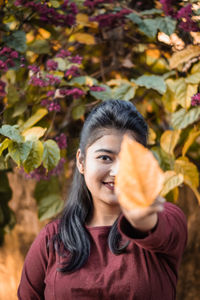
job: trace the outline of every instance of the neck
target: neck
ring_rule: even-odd
[[[94,207],[93,214],[90,219],[87,223],[87,226],[93,227],[96,226],[112,226],[114,222],[115,222],[121,212],[121,210],[119,205],[113,206],[106,204],[105,205],[101,203],[99,204],[98,202],[98,204],[94,202]]]

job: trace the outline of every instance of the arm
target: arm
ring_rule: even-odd
[[[24,263],[20,284],[18,290],[18,299],[23,300],[29,300],[34,299],[34,300],[38,299],[39,300],[44,299],[44,291],[45,285],[44,281],[48,260],[48,255],[47,246],[48,238],[45,227],[39,234],[33,243],[29,250]]]
[[[157,212],[157,222],[153,227],[146,231],[142,231],[131,224],[129,220],[122,214],[119,220],[118,227],[121,234],[134,241],[138,246],[150,251],[162,253],[166,254],[171,257],[178,260],[181,256],[186,245],[187,239],[187,227],[185,215],[183,213],[177,206],[170,203],[165,203],[163,211]]]

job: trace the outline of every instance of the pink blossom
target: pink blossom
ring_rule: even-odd
[[[48,97],[54,97],[55,93],[55,91],[53,90],[49,91],[48,91],[46,95]]]
[[[47,70],[51,71],[52,70],[56,70],[58,66],[58,63],[53,60],[48,60],[46,64],[47,68]]]
[[[70,61],[73,63],[81,64],[83,58],[81,56],[77,55],[75,56],[70,58]]]
[[[29,83],[30,84],[34,85],[32,86],[36,86],[43,87],[48,86],[48,83],[44,80],[34,75],[30,78]]]
[[[63,133],[61,133],[59,137],[58,135],[55,139],[58,144],[59,148],[62,149],[66,149],[67,145],[67,139],[65,134]]]
[[[72,67],[68,69],[65,73],[65,77],[69,76],[69,75],[73,76],[77,76],[79,71],[78,67],[74,66],[72,66]]]
[[[52,101],[48,106],[48,110],[51,111],[53,111],[60,112],[61,108],[60,104],[55,101]]]
[[[67,57],[71,55],[71,52],[67,50],[61,49],[57,55],[56,56],[56,57],[60,57],[63,58]]]
[[[17,51],[13,51],[10,53],[10,57],[14,58],[18,58],[18,56],[19,56]]]
[[[200,93],[196,93],[198,94],[193,95],[191,99],[191,105],[194,106],[199,106],[200,104]]]
[[[34,73],[38,73],[40,70],[40,68],[38,66],[34,65],[29,65],[28,68],[30,70]]]
[[[92,91],[98,92],[105,91],[105,88],[104,87],[96,86],[91,86],[90,89]]]
[[[160,2],[162,5],[163,10],[165,13],[165,15],[170,16],[174,18],[176,18],[177,14],[176,11],[173,6],[178,2],[175,0],[160,0]]]
[[[60,90],[60,93],[61,95],[72,96],[74,97],[74,99],[78,98],[84,95],[85,94],[84,91],[80,90],[82,89],[76,88],[72,88],[74,89],[66,89]]]
[[[7,65],[4,61],[0,60],[0,70],[7,71],[8,69]]]
[[[58,85],[61,81],[61,79],[60,78],[55,76],[51,74],[47,74],[46,77],[47,80],[48,78],[48,84],[51,85]]]

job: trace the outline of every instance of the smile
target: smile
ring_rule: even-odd
[[[104,185],[109,189],[113,191],[114,191],[114,182],[103,182]]]

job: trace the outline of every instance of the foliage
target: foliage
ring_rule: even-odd
[[[199,178],[198,174],[200,157],[199,137],[200,93],[198,93],[200,78],[200,63],[198,2],[193,0],[189,3],[172,0],[148,1],[78,0],[74,1],[66,0],[27,1],[23,0],[2,0],[1,4],[0,39],[0,197],[0,233],[2,241],[4,231],[14,220],[8,204],[12,194],[7,181],[7,172],[17,169],[27,178],[33,178],[38,181],[36,189],[45,185],[43,181],[54,180],[64,182],[71,172],[70,162],[77,146],[77,141],[85,116],[92,107],[101,101],[117,98],[132,101],[144,116],[150,126],[149,146],[166,174],[165,194],[169,201],[175,201],[178,196],[178,186],[185,184],[191,186],[200,204],[200,197],[198,192]],[[42,199],[37,197],[39,216],[42,219],[51,217],[61,209],[60,190],[51,189]]]

